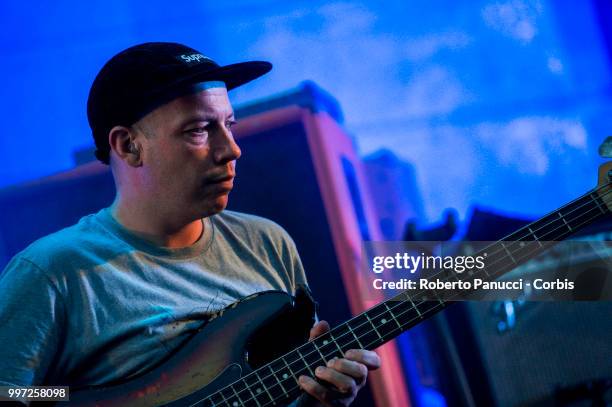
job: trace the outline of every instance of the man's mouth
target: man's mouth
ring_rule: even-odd
[[[209,182],[212,183],[221,183],[227,181],[233,180],[234,176],[229,174],[228,175],[217,177],[212,178]]]
[[[221,183],[225,183],[234,179],[234,175],[228,174],[226,175],[209,178],[208,183],[215,184]]]
[[[217,187],[222,190],[230,191],[233,187],[233,183],[234,175],[230,174],[223,175],[209,178],[206,183],[208,185]]]

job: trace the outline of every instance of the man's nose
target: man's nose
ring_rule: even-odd
[[[241,150],[237,144],[231,131],[224,127],[221,131],[222,133],[219,138],[218,144],[214,150],[214,159],[217,164],[225,164],[228,162],[236,160],[241,156]]]

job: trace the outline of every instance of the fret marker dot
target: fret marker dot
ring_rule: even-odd
[[[237,407],[239,406],[238,402],[234,401],[232,404],[232,406]]]
[[[525,243],[524,242],[520,242],[519,245],[520,247],[524,247],[525,245]]]
[[[327,345],[328,344],[328,340],[324,340],[323,343],[323,345]]]
[[[261,388],[257,388],[256,391],[257,393],[261,393],[262,392]]]
[[[387,320],[383,318],[382,320],[381,318],[381,323],[383,324],[387,322]]]
[[[284,379],[287,379],[288,377],[288,376],[286,373],[282,375],[283,380]]]

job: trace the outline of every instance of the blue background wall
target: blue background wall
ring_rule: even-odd
[[[102,64],[116,52],[135,43],[153,40],[180,41],[199,49],[223,64],[249,59],[271,60],[276,67],[270,75],[233,93],[233,102],[240,103],[286,90],[309,78],[337,97],[345,113],[345,126],[355,137],[363,155],[385,146],[415,166],[427,219],[436,220],[445,207],[455,207],[463,217],[472,203],[531,217],[541,214],[593,187],[598,158],[595,149],[610,131],[610,54],[606,34],[611,8],[602,0],[574,2],[543,0],[484,1],[312,1],[242,0],[227,2],[108,1],[80,2],[1,2],[0,7],[0,77],[4,78],[0,91],[0,188],[73,167],[72,151],[92,144],[85,114],[85,102],[91,81]]]

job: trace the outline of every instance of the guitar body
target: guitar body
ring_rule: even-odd
[[[309,330],[312,326],[314,306],[297,301],[291,296],[281,291],[266,291],[245,298],[220,311],[209,321],[176,353],[156,368],[141,376],[119,385],[84,389],[71,393],[69,405],[84,406],[155,406],[160,405],[183,406],[192,404],[221,388],[237,380],[254,369],[306,341]]]

